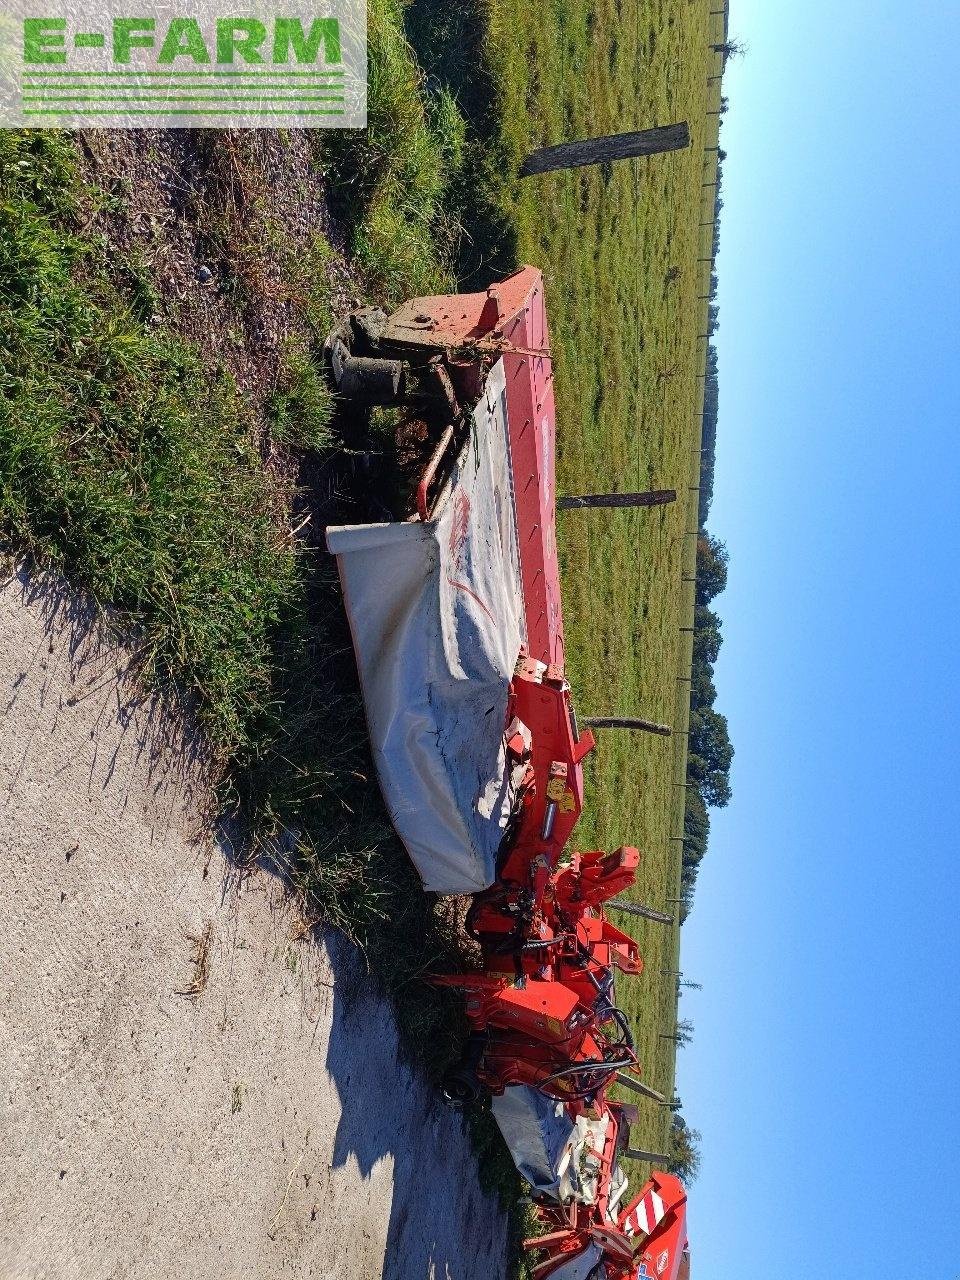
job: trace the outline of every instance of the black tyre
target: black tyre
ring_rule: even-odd
[[[450,1070],[445,1074],[441,1083],[441,1095],[446,1104],[459,1110],[476,1103],[479,1099],[482,1091],[480,1083],[475,1073],[468,1068],[460,1066]]]

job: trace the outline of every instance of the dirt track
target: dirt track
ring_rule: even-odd
[[[207,799],[199,764],[160,707],[140,702],[126,673],[128,655],[105,641],[86,613],[52,583],[36,588],[18,576],[0,586],[0,681],[4,712],[0,751],[0,844],[4,870],[0,916],[0,1277],[78,1279],[307,1277],[406,1280],[495,1280],[504,1273],[505,1219],[478,1187],[463,1125],[401,1060],[391,1012],[364,981],[354,953],[339,941],[295,940],[298,918],[276,882],[261,873],[240,882],[198,819]],[[208,977],[200,996],[182,995],[199,976],[196,940],[209,938]]]

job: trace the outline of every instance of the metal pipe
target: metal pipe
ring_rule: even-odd
[[[545,840],[549,840],[552,834],[558,808],[557,802],[550,800],[547,804],[541,834],[541,838]]]
[[[444,431],[422,475],[418,486],[416,500],[417,510],[420,520],[425,523],[429,520],[428,491],[443,456],[452,441],[454,433],[454,427],[452,423]]]

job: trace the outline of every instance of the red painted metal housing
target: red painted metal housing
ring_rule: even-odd
[[[485,972],[517,972],[532,976],[553,976],[585,992],[588,975],[615,970],[636,976],[644,970],[635,940],[613,926],[603,914],[603,904],[632,883],[639,860],[638,850],[625,847],[608,854],[601,852],[574,854],[569,862],[551,875],[539,901],[531,890],[518,892],[502,882],[475,897],[467,916],[467,929],[482,947]],[[526,945],[519,968],[513,961],[510,944]]]

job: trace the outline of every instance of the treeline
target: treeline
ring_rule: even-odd
[[[691,675],[690,720],[680,914],[683,921],[691,909],[698,870],[707,848],[710,826],[709,808],[724,807],[731,798],[730,769],[734,752],[729,737],[726,717],[714,710],[716,695],[714,669],[722,642],[721,620],[710,606],[726,585],[728,557],[725,545],[708,531],[707,524],[713,493],[719,392],[717,350],[712,340],[720,320],[716,298],[718,282],[715,269],[710,278],[706,361],[702,429],[693,658]],[[715,261],[719,243],[723,150],[718,151],[712,254]],[[721,116],[727,109],[727,100],[721,99]]]

